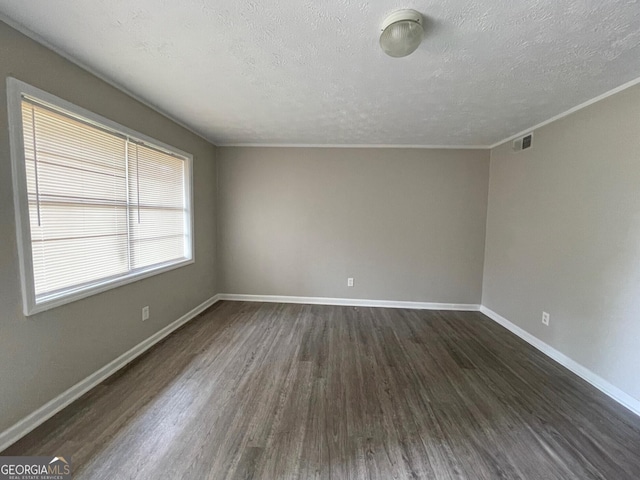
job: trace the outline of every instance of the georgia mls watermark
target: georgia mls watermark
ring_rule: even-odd
[[[12,457],[0,457],[0,480],[71,480],[71,461],[70,457],[57,456],[53,457],[24,456]]]

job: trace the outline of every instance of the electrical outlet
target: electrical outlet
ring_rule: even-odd
[[[145,321],[149,319],[149,306],[146,306],[142,308],[142,321]]]
[[[349,287],[353,287],[354,285],[354,278],[349,277],[347,282],[347,286]]]
[[[550,317],[549,313],[545,312],[543,312],[542,315],[542,323],[547,326],[549,326]]]

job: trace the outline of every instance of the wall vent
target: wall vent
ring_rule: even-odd
[[[513,151],[520,151],[532,148],[533,142],[533,133],[530,133],[520,138],[513,141]]]

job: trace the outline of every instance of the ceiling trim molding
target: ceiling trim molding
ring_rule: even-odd
[[[639,77],[591,99],[565,111],[551,118],[511,136],[504,139],[488,147],[488,148],[493,149],[503,144],[516,139],[542,127],[561,119],[587,107],[600,101],[634,86],[640,84],[640,77]]]
[[[415,145],[393,144],[317,144],[261,143],[227,143],[216,144],[217,147],[242,147],[294,148],[334,148],[389,149],[436,149],[459,150],[487,150],[492,147],[485,145]]]
[[[95,70],[77,59],[61,49],[55,46],[36,33],[0,12],[0,20],[37,43],[52,51],[77,66],[140,103],[173,122],[214,146],[214,142],[190,126],[179,120],[170,114],[130,91],[103,74]]]

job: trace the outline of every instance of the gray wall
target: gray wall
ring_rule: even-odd
[[[215,275],[215,176],[214,147],[198,137],[0,22],[0,75],[3,91],[0,97],[0,411],[0,432],[210,297],[216,292]],[[22,313],[12,191],[5,80],[6,76],[12,76],[140,132],[194,154],[195,202],[195,264],[112,290],[27,318]],[[141,323],[141,307],[150,305],[151,319]]]
[[[635,86],[536,131],[532,150],[513,154],[510,143],[500,146],[491,151],[491,169],[483,300],[483,304],[591,370],[640,401],[640,176],[640,87]],[[550,312],[552,322],[548,328],[541,324],[542,310]]]
[[[489,151],[467,150],[293,148],[230,148],[218,148],[219,206],[218,217],[219,284],[221,292],[240,294],[311,296],[478,304],[481,299],[489,162]],[[347,288],[347,277],[355,277],[355,287]]]

